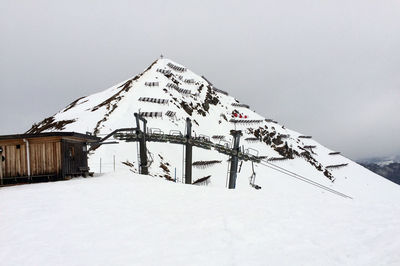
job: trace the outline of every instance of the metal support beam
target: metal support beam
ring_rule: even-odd
[[[111,141],[107,142],[102,142],[88,143],[88,145],[92,146],[96,145],[101,146],[99,145],[114,144],[119,144],[119,142],[115,141]]]
[[[140,158],[139,173],[144,175],[148,175],[149,174],[148,169],[147,150],[146,143],[147,120],[145,119],[137,113],[133,113],[136,119],[136,132],[139,138],[139,148]],[[144,122],[143,123],[143,132],[140,128],[140,121]]]
[[[193,146],[191,134],[192,128],[192,124],[190,118],[186,118],[186,132],[185,157],[185,184],[192,184],[192,154]]]
[[[229,189],[235,189],[236,185],[236,181],[238,168],[238,156],[240,149],[239,142],[240,144],[240,137],[242,134],[240,130],[231,130],[231,132],[230,132],[234,139],[233,152],[232,156],[231,157],[230,174],[229,179]]]
[[[115,134],[119,132],[128,131],[133,131],[137,129],[135,128],[121,128],[116,130],[115,130],[110,133],[98,141],[99,142],[94,143],[90,143],[91,148],[90,146],[89,151],[91,151],[97,149],[99,147],[104,144],[108,144],[109,143],[104,143],[104,141],[111,137]]]

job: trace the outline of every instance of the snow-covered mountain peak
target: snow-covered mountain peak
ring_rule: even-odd
[[[29,134],[50,131],[63,131],[88,132],[99,136],[103,136],[119,128],[135,127],[134,112],[141,112],[147,119],[149,129],[167,133],[173,131],[184,131],[186,118],[190,117],[193,124],[193,134],[207,136],[214,142],[225,143],[231,142],[230,129],[240,129],[244,133],[240,143],[250,152],[267,159],[271,162],[329,185],[343,188],[347,188],[359,182],[363,185],[367,182],[386,182],[375,175],[336,152],[326,148],[308,136],[288,129],[270,118],[266,118],[256,113],[245,103],[241,103],[225,91],[217,88],[206,78],[193,72],[184,66],[169,59],[163,58],[155,61],[141,73],[114,86],[98,93],[77,99],[55,115],[45,119],[28,130]],[[151,174],[169,179],[182,178],[182,147],[178,145],[151,143],[148,148],[153,155],[153,162],[150,168]],[[201,167],[194,171],[194,180],[210,176],[211,184],[221,186],[225,185],[227,157],[213,150],[195,149],[194,161],[205,163],[209,168]],[[99,169],[99,159],[118,155],[117,164],[122,167],[128,167],[137,172],[136,144],[128,143],[102,146],[90,154],[91,169]],[[241,167],[242,175],[250,176],[252,169],[248,162]],[[243,187],[248,187],[248,178],[239,180]],[[114,168],[103,165],[103,172]],[[360,180],[350,185],[348,180]],[[206,162],[219,162],[212,164]]]

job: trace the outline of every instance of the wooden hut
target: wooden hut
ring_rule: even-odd
[[[0,136],[0,185],[12,184],[26,182],[34,182],[58,180],[62,180],[74,176],[87,175],[89,171],[87,159],[87,144],[91,142],[98,142],[99,138],[91,135],[87,135],[73,132],[51,132],[47,133],[8,135]]]

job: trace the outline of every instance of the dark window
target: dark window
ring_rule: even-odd
[[[20,145],[18,145],[20,144],[16,145],[16,149],[20,149]]]

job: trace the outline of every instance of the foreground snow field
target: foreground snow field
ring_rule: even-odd
[[[351,201],[301,183],[278,173],[269,173],[266,168],[259,180],[264,179],[263,188],[257,191],[249,187],[238,190],[229,190],[219,187],[208,187],[178,184],[161,179],[135,174],[129,171],[120,171],[114,174],[110,173],[92,178],[0,188],[0,265],[252,265],[400,265],[400,208],[399,204],[400,190],[395,185],[379,186],[370,189],[370,195],[357,196]]]

